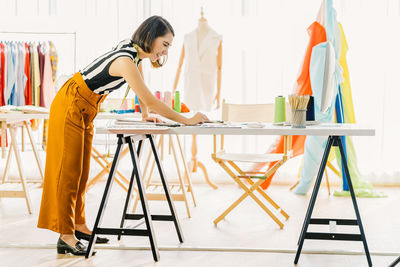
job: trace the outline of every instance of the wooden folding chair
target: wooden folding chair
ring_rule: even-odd
[[[259,154],[237,153],[227,153],[224,149],[224,135],[221,136],[220,151],[217,152],[217,139],[214,134],[214,145],[212,157],[233,179],[245,192],[222,213],[219,217],[214,220],[215,225],[220,221],[245,199],[249,196],[278,224],[281,229],[285,226],[278,218],[276,213],[279,213],[287,220],[290,216],[274,201],[267,194],[260,186],[263,182],[288,160],[291,147],[291,136],[284,136],[284,153],[280,154]],[[222,107],[222,118],[224,121],[235,122],[273,122],[274,104],[227,104],[224,99]],[[264,172],[252,172],[242,170],[235,162],[257,163],[262,162],[276,162],[272,168]],[[276,211],[274,212],[262,202],[262,200],[266,200],[269,205]],[[258,192],[262,198],[257,197],[256,192]],[[247,185],[243,182],[247,182]]]

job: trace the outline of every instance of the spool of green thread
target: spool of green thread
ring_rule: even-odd
[[[180,113],[181,111],[180,96],[180,92],[178,91],[175,92],[174,105],[174,109],[175,111]]]
[[[274,118],[274,122],[284,122],[286,121],[285,106],[285,97],[281,96],[277,96],[275,99],[275,103]]]

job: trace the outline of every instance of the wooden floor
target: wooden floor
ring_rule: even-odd
[[[293,262],[298,238],[310,196],[297,196],[283,186],[273,186],[267,191],[291,216],[282,231],[251,199],[246,200],[215,228],[212,222],[242,191],[234,185],[223,185],[216,191],[204,185],[196,185],[194,189],[197,199],[198,207],[191,207],[192,218],[187,218],[185,207],[182,201],[175,204],[183,230],[185,240],[184,244],[179,244],[174,227],[171,222],[155,222],[154,225],[161,258],[158,263],[154,264],[147,237],[125,237],[119,242],[112,236],[110,245],[96,246],[97,255],[88,260],[82,257],[66,256],[58,256],[55,247],[58,235],[50,231],[36,228],[41,193],[40,189],[32,191],[33,215],[27,215],[24,199],[0,199],[0,266],[179,266],[294,266]],[[376,190],[385,192],[389,197],[380,199],[358,198],[359,206],[374,266],[388,266],[400,253],[400,215],[399,211],[400,189],[394,188],[379,188]],[[304,267],[317,266],[339,266],[348,267],[368,266],[361,242],[319,241],[306,240],[303,249],[305,253],[301,255],[298,266]],[[321,189],[313,217],[355,218],[350,199],[328,196],[326,189]],[[102,226],[119,226],[124,200],[124,191],[114,184]],[[99,205],[104,184],[99,183],[87,195],[87,213],[88,225],[92,225]],[[166,203],[152,201],[150,206],[152,213],[167,214]],[[343,232],[358,232],[354,227],[337,228]],[[315,230],[327,230],[326,228],[313,226]]]

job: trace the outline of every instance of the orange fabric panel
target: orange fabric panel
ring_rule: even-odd
[[[323,26],[317,22],[313,22],[309,27],[307,31],[310,37],[309,43],[307,48],[303,62],[297,81],[296,85],[295,92],[300,95],[312,95],[312,91],[309,72],[310,65],[310,61],[313,47],[318,44],[326,41],[326,34],[325,30]],[[304,145],[306,137],[304,136],[294,136],[292,140],[293,157],[296,156],[304,154]],[[270,147],[268,153],[283,153],[284,149],[284,138],[280,137],[277,143]],[[269,177],[261,186],[264,190],[268,188],[271,183],[275,173]],[[261,164],[255,166],[254,170],[259,170],[267,164]],[[276,162],[273,162],[268,164],[269,170]]]
[[[313,47],[318,44],[326,41],[326,34],[325,30],[323,26],[317,22],[313,22],[309,27],[307,31],[310,37],[309,43],[306,51],[304,59],[299,76],[297,79],[297,82],[295,92],[301,95],[312,95],[312,91],[309,73],[311,55]]]
[[[306,137],[307,136],[292,136],[292,141],[293,157],[304,154],[304,145]],[[284,138],[280,137],[276,146],[270,153],[284,153]],[[261,184],[261,186],[264,190],[268,188],[270,186],[273,176],[274,178],[275,173],[265,180],[265,182]],[[268,165],[268,171],[276,162],[277,161],[273,162],[270,162],[266,165]],[[255,167],[259,170],[267,164],[263,163]]]

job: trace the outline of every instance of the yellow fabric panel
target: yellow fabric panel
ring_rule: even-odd
[[[348,47],[345,35],[341,23],[338,23],[340,28],[341,36],[341,54],[339,59],[339,63],[343,69],[343,75],[344,81],[342,84],[342,99],[343,107],[344,121],[347,123],[356,123],[352,98],[350,82],[349,73],[346,57],[347,51],[348,51]]]

